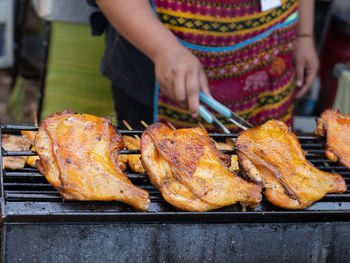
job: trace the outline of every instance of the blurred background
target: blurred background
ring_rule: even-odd
[[[104,49],[104,37],[92,36],[89,21],[90,17],[97,9],[87,5],[86,0],[62,0],[58,1],[50,0],[0,0],[0,122],[9,123],[34,124],[35,114],[39,120],[48,116],[52,113],[74,104],[74,111],[91,113],[102,116],[115,116],[113,109],[113,104],[109,81],[102,76],[99,69],[100,62]],[[314,32],[315,40],[320,58],[320,66],[319,75],[309,93],[296,102],[296,108],[295,129],[311,133],[314,129],[314,118],[327,108],[335,107],[340,109],[342,113],[350,113],[350,0],[316,0]]]

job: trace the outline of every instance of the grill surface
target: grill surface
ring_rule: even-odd
[[[36,169],[27,167],[22,170],[13,171],[1,168],[1,210],[3,222],[35,222],[42,221],[46,222],[53,221],[79,222],[100,221],[139,221],[156,222],[169,221],[224,222],[277,222],[330,221],[342,221],[350,219],[350,191],[340,194],[329,194],[305,210],[292,211],[279,208],[272,205],[263,199],[257,208],[241,212],[241,205],[235,205],[208,212],[180,212],[176,210],[162,199],[160,192],[151,185],[146,174],[137,174],[126,171],[127,175],[135,185],[148,191],[150,195],[151,205],[148,213],[135,212],[129,206],[119,202],[70,201],[62,200],[59,194]],[[307,158],[315,167],[328,172],[341,174],[349,187],[350,177],[350,171],[344,167],[330,161],[324,156],[325,142],[324,138],[313,136],[298,136],[303,149],[308,152]],[[22,130],[37,130],[39,127],[27,126],[1,125],[1,133],[18,133]],[[32,152],[8,152],[1,148],[0,163],[3,156],[26,155],[36,155]],[[228,135],[215,133],[209,135],[214,138],[236,138],[235,134]],[[143,131],[127,131],[121,130],[120,134],[141,134]],[[139,150],[123,150],[121,154],[139,153]],[[226,153],[233,153],[233,151],[226,151]]]

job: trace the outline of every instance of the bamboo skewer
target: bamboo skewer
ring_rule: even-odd
[[[37,126],[38,126],[37,111],[35,110],[33,111],[34,125]]]
[[[128,124],[126,120],[123,120],[123,124],[127,127],[128,130],[132,131],[133,130],[131,126]],[[138,135],[134,135],[135,138],[139,140],[140,140],[140,137]]]
[[[176,130],[175,126],[171,123],[172,122],[167,121],[168,126],[173,130]]]
[[[140,123],[146,128],[150,127],[149,126],[147,123],[142,120]]]
[[[207,133],[207,131],[204,125],[200,122],[198,122],[199,127],[206,131]]]

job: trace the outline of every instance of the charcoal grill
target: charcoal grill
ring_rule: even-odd
[[[294,233],[296,238],[303,239],[308,242],[309,235],[314,235],[310,229],[317,230],[322,236],[327,234],[332,237],[327,244],[321,237],[322,246],[330,247],[334,243],[339,241],[333,230],[340,228],[342,233],[348,233],[346,240],[350,241],[350,204],[350,190],[342,194],[329,194],[305,210],[285,210],[274,206],[263,199],[257,208],[242,212],[239,204],[208,212],[185,212],[177,211],[163,200],[159,191],[150,184],[146,174],[137,174],[126,171],[127,175],[136,186],[146,190],[150,193],[151,206],[148,213],[135,212],[127,205],[117,202],[73,201],[63,200],[57,192],[36,169],[27,167],[22,170],[13,171],[1,168],[1,188],[2,258],[3,262],[18,258],[19,253],[12,253],[18,248],[15,242],[20,242],[24,247],[29,246],[30,251],[35,251],[34,244],[23,242],[23,235],[41,245],[43,232],[47,232],[46,242],[54,244],[56,240],[49,240],[50,233],[55,232],[54,236],[59,239],[65,238],[57,233],[57,228],[72,234],[77,232],[76,237],[80,241],[96,232],[94,230],[110,234],[116,231],[116,235],[126,240],[131,236],[120,235],[119,231],[128,231],[132,237],[154,235],[151,242],[156,242],[159,247],[159,254],[163,251],[156,233],[162,236],[164,229],[175,236],[182,232],[183,237],[193,233],[207,242],[206,247],[213,243],[211,230],[225,238],[233,233],[240,234],[243,239],[242,233],[254,233],[260,236],[258,229],[278,233],[282,236],[286,236],[286,232]],[[341,174],[349,187],[350,173],[346,168],[327,159],[324,154],[325,144],[325,139],[317,136],[300,135],[298,137],[303,149],[307,151],[307,160],[318,168],[328,172]],[[18,134],[23,130],[37,130],[39,127],[29,126],[1,125],[0,142],[2,133],[11,133]],[[36,155],[33,151],[19,152],[8,152],[1,147],[0,164],[3,156],[30,155]],[[236,134],[227,134],[213,133],[209,135],[215,139],[236,138]],[[173,258],[184,254],[180,251],[175,251],[186,248],[185,243],[177,248],[168,248]],[[148,261],[169,259],[168,251],[166,256],[152,255]],[[120,130],[121,134],[140,135],[143,131],[134,131]],[[44,259],[43,263],[58,252],[51,252],[47,254],[47,258],[43,257],[43,251],[39,249],[42,254],[39,258]],[[123,150],[120,154],[139,154],[139,150]],[[20,260],[27,259],[31,254],[22,252]],[[329,255],[338,259],[339,255],[333,249]],[[272,240],[262,238],[265,243],[259,246],[267,246]],[[220,261],[230,254],[222,251]],[[286,261],[292,260],[291,255],[287,253]],[[183,260],[192,253],[188,253],[178,260]],[[185,241],[194,239],[192,235],[185,238]],[[147,245],[142,243],[141,247],[147,251]],[[319,255],[315,260],[322,259],[323,255]],[[308,245],[304,244],[302,249],[307,249]],[[301,259],[296,253],[294,259]],[[233,154],[233,150],[224,153]],[[279,261],[281,255],[276,254]],[[71,248],[65,248],[72,253]],[[102,238],[105,242],[109,238]],[[198,259],[203,262],[203,257]],[[310,252],[304,252],[310,256]],[[189,232],[183,231],[188,228]],[[101,256],[95,259],[102,259]]]

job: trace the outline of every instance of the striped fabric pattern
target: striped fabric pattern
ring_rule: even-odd
[[[293,101],[295,92],[294,69],[292,61],[292,53],[296,31],[295,26],[297,22],[286,20],[297,11],[297,0],[282,0],[282,6],[265,12],[260,12],[260,0],[203,0],[199,1],[191,0],[154,0],[154,5],[160,20],[199,58],[206,72],[212,94],[215,98],[255,125],[273,118],[285,121],[288,125],[292,124],[293,110]],[[178,127],[196,126],[198,121],[190,116],[187,111],[183,109],[160,93],[158,103],[158,121],[170,121]],[[226,126],[233,131],[237,131],[235,126],[222,119]],[[206,125],[208,129],[212,129],[211,125]]]

